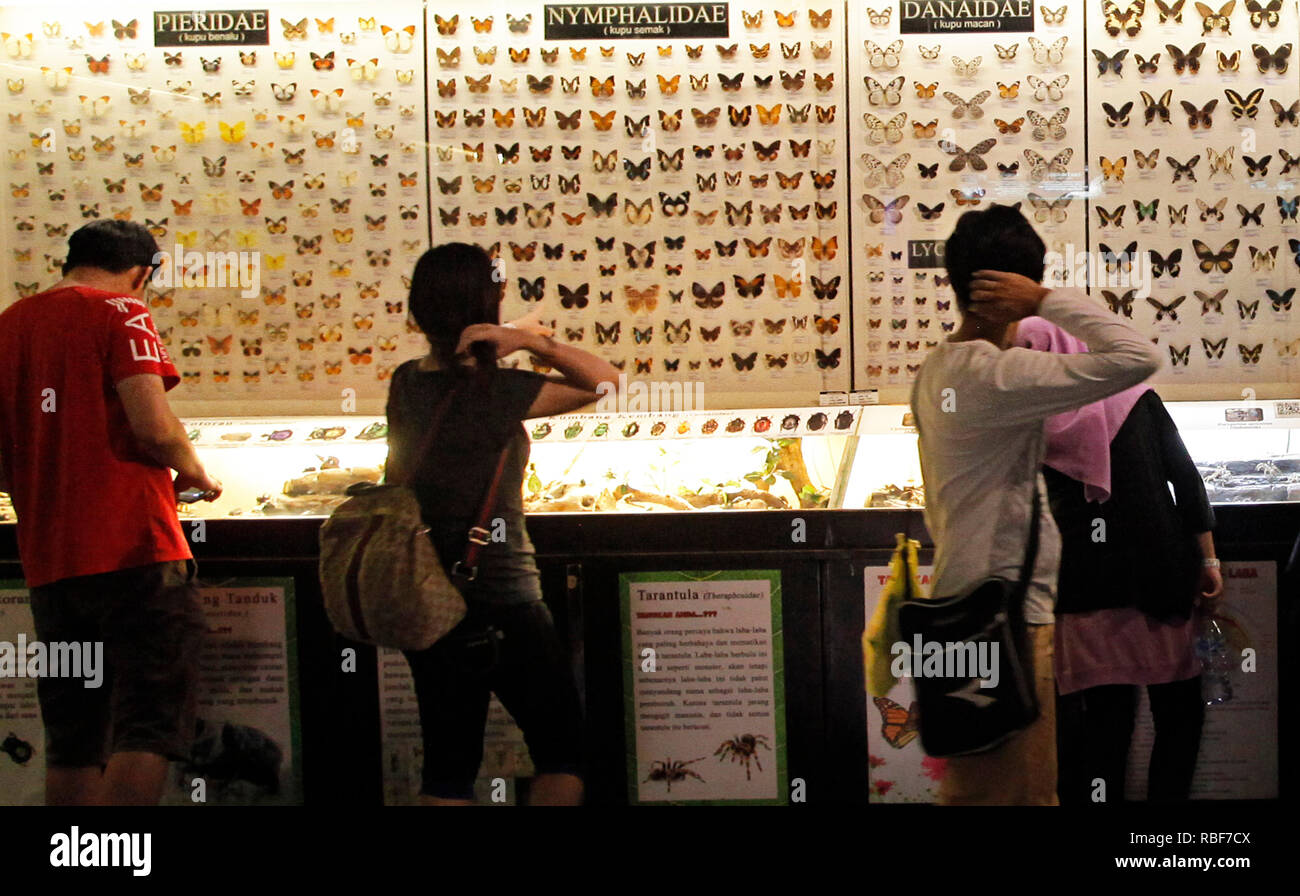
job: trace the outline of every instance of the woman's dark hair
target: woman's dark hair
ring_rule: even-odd
[[[95,268],[117,274],[137,266],[157,267],[158,246],[152,234],[140,223],[113,219],[100,219],[84,225],[69,237],[67,257],[61,269],[65,275],[78,267]]]
[[[994,270],[1021,274],[1037,282],[1042,282],[1045,269],[1046,245],[1025,217],[1014,207],[995,204],[984,210],[969,211],[960,217],[944,248],[945,262],[960,312],[965,313],[970,303],[969,286],[973,273],[978,270]]]
[[[415,265],[408,302],[410,312],[426,336],[434,354],[444,366],[451,366],[455,349],[463,330],[474,324],[499,324],[499,303],[502,296],[500,269],[486,251],[479,246],[463,243],[447,243],[426,251]],[[484,367],[495,366],[496,358],[492,346],[476,346],[473,353],[477,362]]]

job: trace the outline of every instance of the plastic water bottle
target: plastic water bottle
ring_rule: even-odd
[[[1213,617],[1207,616],[1203,622],[1195,644],[1196,653],[1203,666],[1203,700],[1206,705],[1217,705],[1230,701],[1233,695],[1230,676],[1233,665],[1228,653],[1226,639],[1220,627]]]

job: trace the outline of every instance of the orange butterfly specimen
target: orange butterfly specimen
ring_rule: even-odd
[[[936,93],[938,82],[934,82],[930,84],[923,84],[919,82],[914,82],[916,93],[918,98],[923,99],[934,98]]]
[[[834,236],[824,242],[815,236],[812,239],[811,248],[813,256],[819,260],[829,260],[834,258],[837,253],[838,241],[838,236]]]
[[[260,214],[260,208],[262,200],[259,196],[259,198],[250,202],[241,198],[239,199],[242,209],[242,213],[246,216],[255,216]]]
[[[919,735],[919,716],[917,704],[913,702],[910,708],[905,710],[901,705],[886,697],[875,696],[872,701],[880,713],[882,721],[881,733],[887,743],[895,749],[903,749]]]
[[[188,216],[192,214],[194,200],[191,199],[184,202],[180,202],[176,200],[171,200],[175,214],[179,216]]]
[[[90,73],[104,74],[108,74],[110,65],[110,57],[106,55],[97,60],[87,53],[86,60]]]
[[[232,334],[221,339],[208,335],[207,339],[210,349],[213,354],[230,354],[234,337]]]
[[[617,110],[611,110],[603,116],[593,110],[589,110],[589,114],[592,120],[593,125],[597,131],[608,131],[612,128]]]

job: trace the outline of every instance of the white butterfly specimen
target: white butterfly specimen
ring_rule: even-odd
[[[1040,5],[1040,11],[1043,18],[1044,24],[1050,26],[1063,24],[1065,19],[1068,7],[1064,5],[1054,11],[1049,9],[1045,6]]]
[[[895,106],[901,103],[901,89],[905,82],[904,76],[899,76],[883,85],[873,77],[867,75],[864,80],[868,90],[868,99],[870,104],[874,106]]]
[[[80,96],[79,102],[84,113],[93,118],[100,118],[106,113],[111,104],[111,100],[109,96],[95,97],[90,97]]]
[[[1028,39],[1036,63],[1042,65],[1056,65],[1062,63],[1064,56],[1064,50],[1068,40],[1068,36],[1061,36],[1049,46],[1031,35]]]
[[[864,41],[868,62],[873,70],[898,68],[901,59],[900,54],[904,45],[903,41],[899,39],[882,48],[873,41],[869,40]]]
[[[1068,119],[1069,107],[1064,107],[1052,115],[1050,119],[1031,109],[1025,111],[1033,127],[1031,134],[1034,139],[1041,142],[1048,139],[1057,140],[1063,140],[1067,134],[1063,123]]]
[[[1034,220],[1040,223],[1064,223],[1067,219],[1067,210],[1072,197],[1068,194],[1053,200],[1049,200],[1031,191],[1027,197],[1034,210]]]
[[[952,60],[954,68],[960,78],[965,79],[973,78],[977,72],[982,61],[982,56],[975,57],[969,61],[965,61],[953,55]]]
[[[991,96],[991,91],[985,90],[976,94],[969,100],[964,100],[957,94],[945,91],[943,95],[953,106],[952,114],[955,119],[960,119],[964,117],[974,120],[983,117],[984,111],[981,104]]]
[[[904,135],[903,130],[908,117],[906,112],[900,112],[885,122],[870,113],[864,113],[864,119],[869,130],[868,139],[872,144],[891,143],[898,143],[902,141]]]
[[[1023,153],[1029,165],[1030,171],[1030,181],[1034,183],[1042,182],[1048,175],[1068,173],[1068,164],[1074,153],[1073,148],[1065,148],[1050,159],[1048,159],[1034,151],[1026,148]]]
[[[941,51],[941,45],[936,45],[932,48],[922,45],[918,45],[918,51],[923,59],[930,61],[937,60]]]
[[[1028,84],[1034,91],[1035,99],[1040,102],[1049,101],[1060,101],[1064,95],[1064,90],[1068,83],[1070,78],[1069,74],[1062,74],[1048,83],[1034,75],[1028,75],[1026,79]]]
[[[66,89],[69,83],[73,70],[71,67],[54,68],[48,67],[41,67],[43,79],[46,85],[50,90],[54,91]]]
[[[886,164],[869,153],[863,153],[861,157],[867,168],[865,183],[867,187],[877,187],[884,185],[893,188],[898,187],[903,181],[906,167],[911,158],[910,153],[904,153]]]

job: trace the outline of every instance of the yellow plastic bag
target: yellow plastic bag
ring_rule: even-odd
[[[865,628],[862,638],[866,690],[871,696],[885,696],[898,681],[891,671],[892,656],[891,647],[902,639],[898,619],[898,610],[904,600],[922,595],[917,574],[917,553],[920,546],[918,541],[906,538],[905,534],[899,532],[896,536],[896,548],[891,559],[889,580],[871,618]]]

